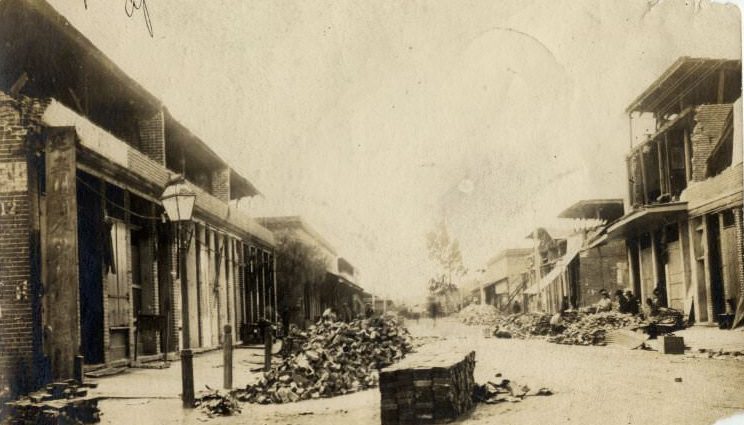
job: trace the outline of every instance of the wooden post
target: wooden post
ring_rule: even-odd
[[[638,152],[640,158],[641,170],[642,179],[643,195],[643,204],[645,205],[649,203],[648,196],[647,188],[646,167],[644,156],[643,147],[641,147]]]
[[[81,384],[84,382],[84,366],[83,368],[84,361],[84,357],[81,355],[76,355],[74,361],[74,374],[73,378]]]
[[[264,370],[269,371],[271,366],[272,346],[272,342],[271,325],[267,322],[264,326],[264,341],[265,345],[264,356]]]
[[[224,389],[232,389],[233,360],[232,331],[231,325],[228,324],[224,326],[223,358],[224,378]]]

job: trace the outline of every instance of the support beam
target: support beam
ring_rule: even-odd
[[[720,68],[719,73],[717,93],[717,103],[720,104],[724,103],[725,95],[725,70]]]

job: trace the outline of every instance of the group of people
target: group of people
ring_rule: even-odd
[[[603,311],[610,311],[614,309],[621,313],[637,315],[642,313],[644,317],[650,317],[657,316],[665,304],[662,298],[662,291],[658,288],[654,288],[651,298],[647,298],[643,306],[640,303],[640,299],[635,296],[632,291],[628,290],[624,292],[619,289],[615,292],[615,302],[614,304],[608,292],[604,289],[600,290],[601,299],[595,305],[598,312]]]

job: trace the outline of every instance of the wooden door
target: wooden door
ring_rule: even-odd
[[[107,286],[107,315],[110,340],[108,349],[109,361],[127,358],[129,354],[129,331],[131,316],[131,304],[130,285],[131,271],[128,262],[128,230],[124,222],[114,220],[111,230],[111,237],[113,248],[114,271],[108,270],[105,281]]]
[[[640,268],[642,297],[651,299],[653,290],[655,286],[654,277],[654,272],[652,248],[650,246],[644,247],[640,250]]]
[[[668,287],[669,307],[684,311],[684,299],[685,295],[684,280],[684,267],[680,251],[681,249],[679,240],[667,243],[667,251],[665,268],[666,276],[666,280]]]

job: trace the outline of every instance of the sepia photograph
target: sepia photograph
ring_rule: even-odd
[[[497,424],[632,425],[639,424],[744,424],[744,139],[742,133],[742,2],[718,0],[339,0],[0,0],[0,425],[176,424],[351,425]]]

